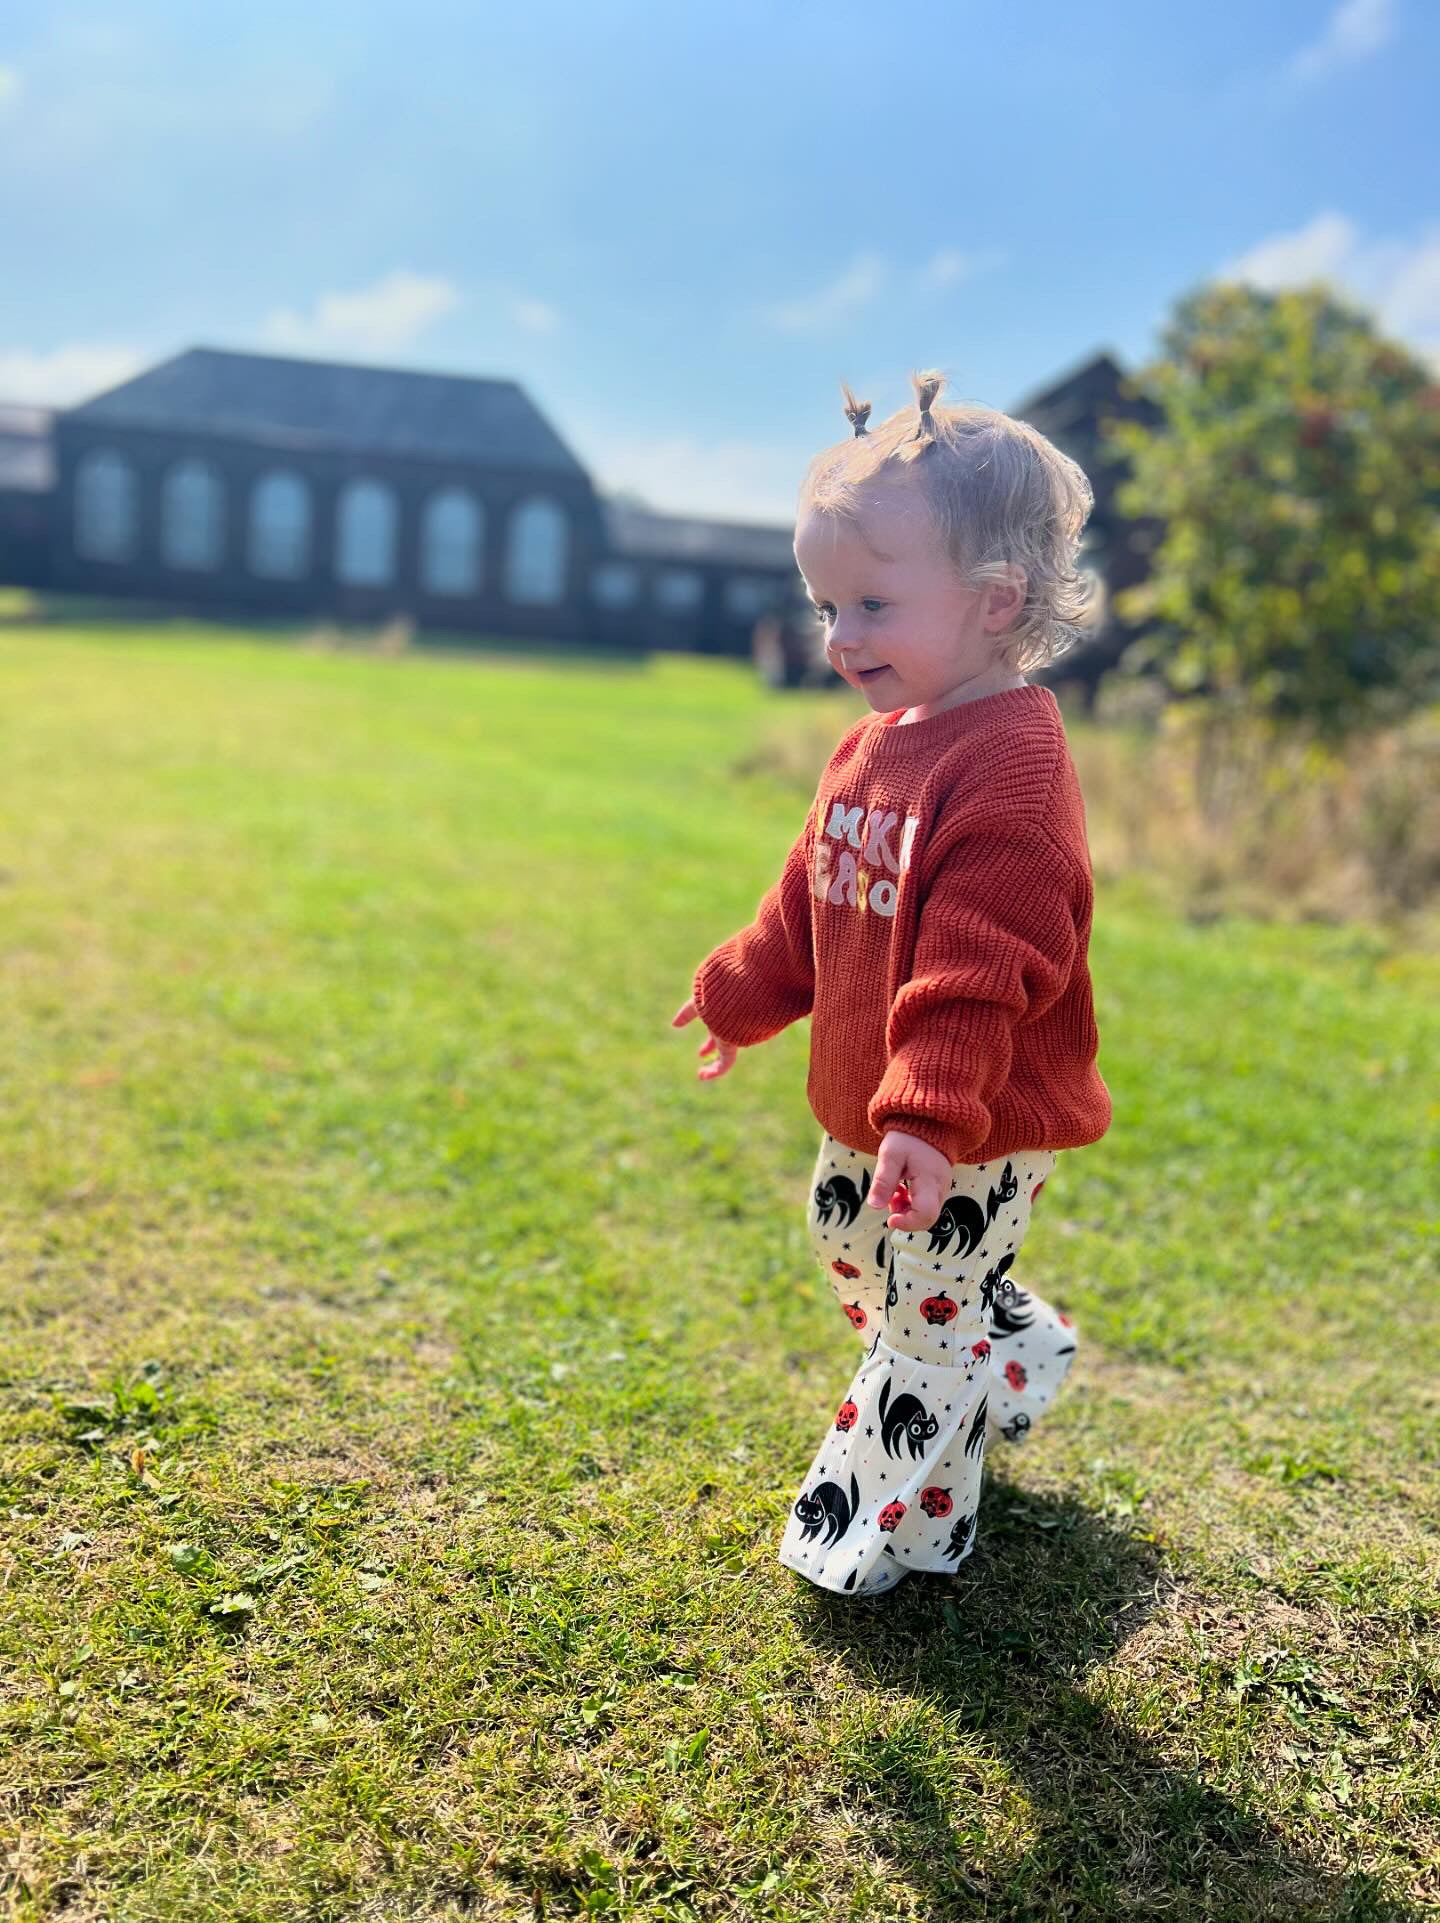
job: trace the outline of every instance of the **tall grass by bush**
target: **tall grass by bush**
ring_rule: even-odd
[[[1097,879],[1142,878],[1167,905],[1198,920],[1236,912],[1262,919],[1382,923],[1410,945],[1440,948],[1440,705],[1338,752],[1273,731],[1257,717],[1207,731],[1196,709],[1167,698],[1153,683],[1115,679],[1103,685],[1092,716],[1058,693],[1086,803],[1089,840]],[[782,717],[735,766],[735,773],[767,775],[808,794],[843,728],[863,711],[847,696]]]

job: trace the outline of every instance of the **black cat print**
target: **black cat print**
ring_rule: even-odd
[[[1036,1199],[1059,1158],[1055,1150],[1020,1151],[985,1165],[956,1165],[942,1212],[926,1231],[892,1231],[865,1205],[874,1159],[823,1135],[806,1213],[811,1242],[850,1325],[866,1344],[866,1353],[795,1499],[780,1545],[779,1560],[821,1587],[850,1595],[877,1593],[912,1571],[949,1573],[974,1547],[984,1453],[991,1439],[1020,1443],[1061,1387],[1077,1347],[1073,1323],[1011,1277]]]

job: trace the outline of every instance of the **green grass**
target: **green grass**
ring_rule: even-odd
[[[323,655],[215,630],[0,632],[0,1645],[0,1874],[12,1919],[744,1918],[1408,1918],[1439,1906],[1436,1221],[1440,965],[1363,928],[1174,921],[1134,883],[1101,887],[1091,959],[1114,1126],[1101,1144],[1062,1155],[1025,1244],[1029,1280],[1078,1319],[1083,1346],[1065,1399],[988,1486],[978,1550],[953,1587],[922,1577],[867,1605],[820,1593],[774,1560],[788,1504],[859,1353],[805,1242],[801,1207],[820,1132],[804,1101],[804,1022],[712,1084],[696,1081],[698,1030],[669,1028],[699,957],[753,913],[810,795],[738,765],[790,717],[852,717],[829,693],[777,700],[723,661]]]

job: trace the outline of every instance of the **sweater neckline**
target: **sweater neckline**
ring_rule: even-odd
[[[1042,685],[1028,683],[963,702],[926,718],[902,724],[903,709],[870,718],[863,740],[871,755],[902,754],[924,748],[933,748],[967,736],[997,717],[1006,718],[1032,707],[1058,712],[1058,703],[1052,689]]]

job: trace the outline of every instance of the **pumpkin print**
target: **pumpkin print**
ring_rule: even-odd
[[[846,1343],[862,1350],[848,1387],[820,1404],[833,1412],[780,1543],[780,1561],[817,1585],[843,1595],[877,1592],[918,1571],[951,1574],[973,1545],[986,1459],[992,1446],[1007,1448],[1028,1434],[1066,1379],[1077,1345],[1072,1319],[1014,1282],[1028,1219],[1056,1159],[1050,1151],[1019,1151],[979,1166],[957,1163],[939,1215],[927,1233],[905,1234],[886,1223],[884,1205],[867,1207],[872,1187],[889,1187],[892,1221],[916,1205],[908,1181],[873,1184],[874,1158],[826,1136],[807,1201],[809,1235],[831,1295],[854,1331]]]

